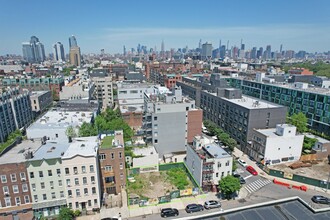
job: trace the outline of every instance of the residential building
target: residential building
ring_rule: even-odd
[[[34,91],[36,92],[32,92],[30,96],[32,110],[34,113],[34,117],[35,117],[46,110],[46,109],[51,106],[53,101],[52,96],[52,92],[50,91]]]
[[[295,68],[291,69],[288,71],[290,74],[303,75],[313,75],[313,71],[309,71],[308,69],[302,68]]]
[[[30,94],[26,91],[20,92],[19,88],[9,88],[0,95],[0,108],[1,112],[0,117],[0,143],[5,142],[9,134],[18,129],[23,128],[27,126],[32,122],[33,116],[31,107]]]
[[[172,88],[171,92],[165,87],[155,87],[155,91],[152,93],[144,93],[144,109],[143,128],[145,135],[145,142],[154,146],[161,157],[165,154],[185,151],[188,143],[192,142],[194,135],[201,134],[202,126],[202,110],[195,108],[195,101],[183,96],[182,95],[182,91],[180,87]]]
[[[31,141],[29,140],[25,140],[12,148],[8,147],[6,152],[2,152],[0,156],[0,190],[2,191],[0,194],[0,219],[4,220],[21,219],[32,219],[33,215],[32,208],[32,204],[31,189],[29,183],[29,179],[26,167],[26,162],[42,144],[40,140]]]
[[[99,102],[102,107],[103,111],[104,110],[107,108],[112,108],[114,104],[113,95],[113,87],[112,76],[107,75],[103,76],[102,77],[99,73],[98,76],[92,76],[91,79],[94,83],[95,84],[95,88],[94,93],[96,98]]]
[[[232,156],[226,152],[223,148],[224,146],[214,143],[214,140],[203,135],[201,136],[195,136],[193,143],[187,147],[187,154],[186,158],[185,163],[187,167],[198,184],[203,190],[216,192],[218,186],[219,180],[228,175],[231,175],[232,171]]]
[[[329,162],[330,156],[330,140],[327,140],[323,138],[314,135],[308,134],[310,135],[305,135],[310,138],[313,138],[318,139],[312,148],[312,154],[316,154],[316,159],[318,159],[322,160],[326,158],[327,158]]]
[[[288,124],[277,124],[276,128],[262,129],[258,129],[254,130],[253,135],[252,144],[248,147],[247,154],[255,159],[255,160],[260,161],[267,165],[279,164],[280,163],[291,162],[299,160],[302,152],[303,143],[304,139],[304,135],[296,133],[296,127]]]
[[[120,131],[114,131],[105,135],[101,135],[101,145],[99,149],[99,159],[101,174],[101,180],[102,194],[105,193],[105,195],[112,194],[116,194],[121,193],[122,189],[126,187],[126,172],[125,163],[124,140],[124,135],[122,130]]]
[[[70,47],[69,56],[70,60],[70,64],[76,66],[80,66],[81,64],[81,56],[80,47],[76,46],[72,46],[74,47]]]
[[[60,93],[60,100],[80,99],[87,99],[89,100],[93,98],[94,88],[95,90],[95,84],[89,79],[77,78],[66,84],[63,88],[62,86],[62,90]]]
[[[30,63],[38,63],[43,62],[46,58],[45,53],[44,46],[41,42],[40,43],[38,38],[34,36],[32,36],[30,42],[26,42],[22,43],[23,57],[23,59],[29,62]]]
[[[62,157],[62,170],[64,178],[64,183],[65,193],[67,200],[68,207],[75,209],[83,210],[92,211],[93,208],[100,208],[101,204],[101,193],[100,182],[99,178],[100,174],[98,158],[97,154],[99,145],[98,137],[94,136],[95,137],[81,137],[73,139],[73,141],[65,152]]]
[[[300,88],[296,88],[291,84],[273,84],[258,82],[237,78],[229,78],[230,86],[241,89],[244,94],[262,99],[267,101],[286,106],[288,107],[288,113],[291,115],[295,113],[302,112],[305,114],[308,119],[308,125],[313,129],[321,133],[328,135],[330,135],[330,90],[325,88],[314,88],[310,87],[306,89]]]
[[[65,56],[63,44],[61,42],[57,42],[53,45],[54,61],[62,62],[65,62]]]
[[[67,205],[66,200],[66,195],[64,183],[65,179],[65,172],[62,167],[62,162],[61,158],[69,147],[69,143],[64,141],[60,142],[54,141],[43,142],[43,144],[32,156],[32,158],[27,161],[27,171],[29,178],[29,184],[31,189],[32,189],[31,193],[33,205],[32,206],[34,212],[34,216],[37,218],[41,216],[47,217],[57,215],[59,214],[60,208]]]

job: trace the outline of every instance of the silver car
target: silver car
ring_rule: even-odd
[[[209,200],[211,201],[206,201],[204,204],[204,208],[207,209],[218,208],[222,207],[221,206],[220,202],[213,200]]]

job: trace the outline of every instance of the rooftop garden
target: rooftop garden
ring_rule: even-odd
[[[102,139],[101,147],[102,149],[111,148],[113,146],[112,143],[113,139],[114,141],[114,136],[107,136]]]

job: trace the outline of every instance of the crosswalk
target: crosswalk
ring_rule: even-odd
[[[271,183],[273,181],[266,179],[259,179],[249,184],[244,186],[244,188],[249,192],[247,193],[251,193],[254,192]]]

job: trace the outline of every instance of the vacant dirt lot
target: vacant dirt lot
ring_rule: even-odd
[[[322,180],[327,180],[329,175],[330,170],[330,166],[327,159],[321,161],[317,164],[313,164],[312,167],[307,167],[294,169],[294,170],[289,167],[292,163],[281,164],[277,165],[270,166],[271,169],[279,170],[288,173],[295,174],[312,178]]]

